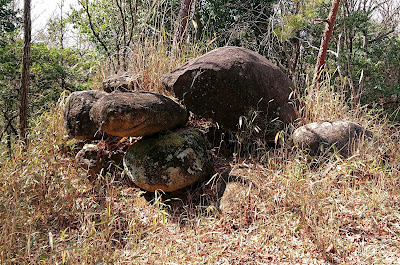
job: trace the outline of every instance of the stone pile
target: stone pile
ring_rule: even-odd
[[[297,118],[295,103],[290,98],[293,87],[291,80],[276,66],[260,55],[244,48],[234,47],[223,47],[210,52],[179,67],[162,78],[162,83],[166,89],[174,93],[184,106],[170,98],[160,94],[133,90],[132,81],[127,74],[111,77],[104,82],[105,90],[113,93],[97,91],[82,91],[72,93],[67,101],[64,112],[65,127],[70,137],[85,140],[92,140],[107,136],[124,137],[143,137],[127,149],[123,159],[124,168],[128,175],[136,185],[145,190],[153,192],[158,189],[169,192],[181,189],[210,176],[213,170],[213,165],[209,142],[203,132],[197,129],[186,127],[190,111],[200,117],[217,122],[218,126],[225,130],[236,131],[240,125],[240,119],[252,112],[257,112],[257,117],[252,121],[259,132],[256,136],[268,141],[272,140],[283,127],[294,122]],[[362,136],[371,137],[371,133],[357,124],[346,121],[312,123],[299,128],[293,133],[293,141],[298,148],[306,150],[312,155],[318,155],[325,150],[336,150],[343,155],[350,155]],[[97,145],[90,144],[84,147],[76,157],[77,163],[95,174],[105,165]]]
[[[188,112],[185,107],[171,99],[160,94],[140,91],[125,92],[115,91],[111,93],[96,91],[79,91],[71,94],[64,109],[64,124],[69,136],[82,140],[93,140],[105,135],[120,137],[145,137],[138,141],[127,150],[123,160],[123,163],[128,175],[136,185],[148,191],[154,191],[158,189],[165,191],[174,191],[185,187],[203,179],[210,175],[213,170],[212,159],[205,136],[201,131],[189,128],[181,132],[172,132],[173,129],[184,127],[188,119]],[[76,163],[86,169],[93,176],[106,166],[111,156],[110,151],[99,148],[96,144],[85,144],[81,151],[76,155]]]

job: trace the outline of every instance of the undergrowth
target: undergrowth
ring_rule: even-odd
[[[400,241],[399,140],[399,129],[387,122],[380,113],[361,106],[351,109],[341,94],[326,81],[318,89],[308,86],[300,99],[300,119],[279,136],[280,146],[272,148],[261,141],[245,155],[232,159],[216,158],[216,174],[208,181],[183,191],[177,196],[164,197],[159,194],[150,196],[134,186],[120,169],[104,171],[93,180],[89,181],[87,172],[77,167],[72,156],[60,148],[66,143],[62,116],[63,100],[49,112],[30,122],[29,147],[25,153],[19,143],[14,144],[11,156],[5,150],[0,156],[0,264],[258,264],[330,264],[400,264],[399,245]],[[352,157],[345,158],[333,153],[328,157],[311,157],[292,147],[289,137],[293,127],[315,121],[345,119],[357,122],[374,133],[374,139],[361,145]],[[161,74],[170,70],[177,64],[166,54],[141,51],[142,56],[131,69],[140,74],[141,89],[165,93],[159,83]],[[229,211],[219,211],[220,192],[227,180],[233,181],[234,175],[244,191],[234,190]],[[227,170],[231,171],[231,179],[223,177]],[[145,65],[143,57],[152,66],[151,70]]]

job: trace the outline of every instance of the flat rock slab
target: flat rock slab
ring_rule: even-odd
[[[160,94],[139,91],[131,92],[121,92],[115,91],[96,102],[90,112],[91,119],[98,124],[101,130],[110,135],[124,137],[132,137],[147,136],[175,128],[186,124],[188,117],[188,113],[185,108],[171,99]]]
[[[261,111],[256,125],[263,130],[270,129],[273,137],[278,129],[275,125],[271,126],[270,121],[277,118],[281,121],[280,125],[289,123],[296,119],[296,113],[294,107],[288,100],[294,84],[278,67],[261,55],[248,49],[237,47],[222,47],[190,61],[163,77],[162,82],[166,89],[174,92],[177,97],[182,100],[186,107],[194,113],[217,122],[225,129],[236,131],[238,127],[239,117],[246,115],[252,110]]]
[[[89,114],[92,107],[96,101],[108,94],[101,91],[91,90],[89,91],[81,91],[73,92],[68,98],[66,104],[64,108],[64,126],[67,132],[70,137],[82,140],[86,139],[88,140],[95,139],[98,128],[97,124],[91,120]]]
[[[137,186],[147,191],[153,192],[157,190],[161,190],[165,192],[172,192],[181,189],[206,178],[212,173],[213,169],[212,157],[208,149],[208,144],[205,135],[197,129],[189,128],[177,133],[171,133],[160,136],[143,139],[132,145],[127,151],[123,160],[124,167],[128,175]]]
[[[317,155],[329,151],[334,150],[338,151],[342,155],[346,156],[350,155],[360,142],[361,138],[368,138],[372,137],[372,133],[358,124],[348,121],[341,120],[343,121],[336,121],[332,122],[326,121],[311,123],[298,128],[294,131],[293,136],[294,144],[300,148],[308,151],[312,155]]]

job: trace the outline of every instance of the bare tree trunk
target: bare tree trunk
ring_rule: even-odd
[[[203,26],[200,17],[199,9],[200,9],[201,0],[196,0],[195,2],[194,19],[195,35],[195,39],[197,43],[200,39],[202,35],[203,30]]]
[[[298,30],[296,33],[297,40],[296,38],[296,42],[297,41],[295,49],[295,53],[294,58],[292,64],[290,68],[290,74],[293,82],[296,84],[295,72],[296,70],[298,60],[300,53],[301,44],[299,39],[300,37],[300,33]],[[300,0],[296,5],[296,10],[295,14],[297,15],[300,9]]]
[[[355,106],[356,98],[357,92],[354,84],[352,70],[351,62],[352,46],[352,36],[353,34],[347,30],[347,16],[349,12],[349,7],[347,1],[345,1],[345,7],[343,10],[344,33],[344,34],[347,52],[346,60],[347,59],[348,80],[351,92],[351,101],[353,106]]]
[[[295,55],[290,69],[290,73],[292,80],[295,80],[295,74],[298,61],[298,60],[300,53],[301,44],[299,40],[298,39],[295,50]]]
[[[26,140],[26,134],[28,126],[27,118],[28,116],[27,110],[28,108],[28,97],[30,82],[30,56],[31,34],[31,19],[30,15],[31,11],[30,12],[31,6],[31,0],[24,0],[24,41],[23,54],[22,69],[21,86],[20,95],[21,93],[20,102],[20,139],[24,141]]]
[[[95,28],[92,20],[92,16],[89,9],[89,0],[77,0],[84,9],[88,18],[91,31],[94,36],[104,49],[108,58],[112,61],[111,62],[114,72],[117,73],[117,70],[111,54],[107,46],[101,38]]]
[[[333,0],[332,3],[331,9],[327,19],[325,22],[327,23],[324,32],[320,47],[315,70],[313,83],[318,84],[320,80],[320,75],[324,65],[326,57],[327,51],[328,46],[333,29],[333,27],[336,17],[337,12],[339,8],[340,0]]]
[[[64,0],[61,0],[60,9],[60,22],[61,20],[60,29],[60,38],[61,50],[64,50],[64,40],[65,30],[64,25],[63,14]],[[66,88],[65,76],[65,72],[63,71],[62,70],[61,85],[62,90],[63,92]],[[61,60],[61,64],[64,69],[64,54],[62,54]]]
[[[177,51],[176,50],[178,46],[181,42],[183,38],[186,31],[187,23],[189,18],[192,1],[193,0],[181,0],[181,6],[179,14],[179,23],[176,29],[173,42],[173,51]]]

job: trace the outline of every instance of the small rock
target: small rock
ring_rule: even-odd
[[[197,129],[190,128],[176,133],[170,133],[139,140],[128,149],[123,160],[124,167],[128,175],[136,185],[145,190],[152,192],[156,190],[162,190],[165,192],[171,192],[181,189],[206,178],[212,173],[213,169],[212,157],[208,149],[208,144],[205,135]]]
[[[124,91],[134,90],[135,88],[135,83],[137,79],[136,75],[132,73],[125,72],[123,73],[117,74],[110,76],[104,80],[102,84],[103,86],[103,90],[110,93],[117,90]]]
[[[293,140],[295,145],[302,149],[306,149],[311,155],[317,155],[333,149],[338,151],[342,155],[346,156],[350,155],[359,142],[360,138],[364,137],[368,138],[372,137],[372,133],[361,126],[355,123],[348,121],[336,121],[332,122],[324,121],[322,122],[317,122],[308,124],[298,128],[293,132]]]
[[[115,91],[96,102],[90,112],[91,119],[98,124],[102,131],[110,135],[124,137],[131,137],[148,136],[180,126],[184,126],[188,119],[188,113],[185,108],[171,99],[160,94],[138,91],[126,93]]]
[[[77,154],[75,158],[77,165],[87,170],[91,176],[94,176],[100,172],[102,168],[106,166],[107,164],[105,160],[105,157],[104,150],[100,150],[96,144],[85,144],[83,148]]]
[[[95,139],[98,128],[97,124],[93,122],[90,118],[89,114],[90,110],[95,102],[106,95],[108,94],[101,91],[93,90],[88,91],[81,91],[73,92],[68,98],[64,110],[64,126],[66,129],[69,136],[80,140],[89,139],[87,140]]]
[[[224,191],[222,196],[220,200],[220,205],[219,207],[222,213],[232,213],[241,209],[240,205],[244,203],[248,189],[244,183],[237,181],[232,181],[234,182],[229,182],[227,183]]]
[[[95,177],[103,169],[108,169],[111,164],[121,165],[122,160],[124,152],[121,150],[110,151],[103,148],[99,148],[97,144],[85,144],[81,150],[76,154],[75,159],[77,165],[88,171],[91,177]]]

